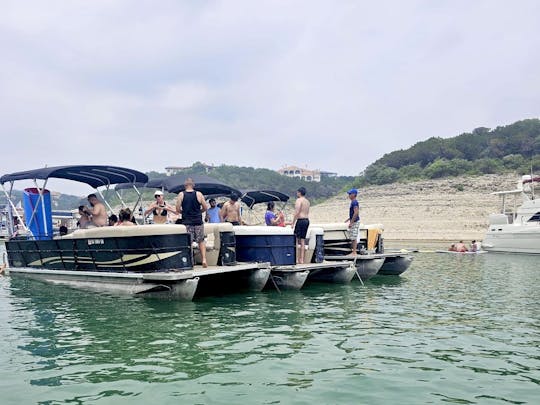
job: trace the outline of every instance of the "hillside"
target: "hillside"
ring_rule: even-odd
[[[274,170],[259,168],[224,165],[217,166],[207,173],[205,167],[197,161],[188,170],[179,173],[191,174],[196,173],[203,174],[221,181],[229,185],[242,191],[245,190],[268,189],[280,191],[290,196],[294,196],[297,189],[302,186],[306,188],[312,199],[317,200],[325,199],[333,196],[343,189],[353,181],[354,177],[348,176],[341,176],[333,178],[323,177],[320,182],[307,182],[302,180],[281,175]],[[166,175],[163,173],[152,172],[147,174],[152,178]]]
[[[52,208],[55,210],[72,210],[77,207],[81,204],[86,204],[86,198],[82,196],[77,196],[65,194],[56,193],[52,193]],[[16,205],[17,204],[22,201],[22,191],[18,190],[13,190],[12,195],[12,199]],[[7,204],[7,200],[3,192],[0,195],[0,206],[3,206]]]
[[[386,185],[372,185],[361,188],[359,194],[361,220],[362,224],[382,224],[384,228],[384,235],[387,240],[450,241],[482,239],[487,228],[489,214],[496,212],[500,209],[499,197],[490,194],[495,191],[514,189],[519,177],[511,173],[503,175],[488,175],[416,181],[405,184],[397,183]],[[349,200],[345,191],[340,194],[311,207],[310,218],[312,223],[344,222],[348,215]],[[245,218],[248,223],[259,224],[263,221],[265,208],[263,204],[254,209],[253,213],[246,212]],[[294,199],[287,204],[286,212],[288,221],[292,219]]]
[[[469,133],[465,133],[455,137],[446,139],[435,137],[417,143],[408,149],[396,151],[386,154],[367,167],[363,174],[355,180],[356,185],[377,184],[387,184],[399,181],[421,179],[432,179],[463,175],[497,174],[517,172],[522,174],[540,170],[540,119],[527,119],[505,126],[498,127],[492,130],[488,128],[478,128]]]
[[[421,180],[405,184],[398,183],[390,185],[368,186],[360,190],[359,199],[361,207],[361,220],[363,224],[380,223],[384,225],[386,239],[417,240],[449,240],[447,241],[482,239],[487,226],[488,215],[499,210],[499,198],[489,193],[501,190],[514,189],[518,179],[517,175],[508,174],[506,175],[489,175],[429,180]],[[349,201],[345,193],[312,207],[310,216],[313,223],[322,222],[342,222],[347,218]]]

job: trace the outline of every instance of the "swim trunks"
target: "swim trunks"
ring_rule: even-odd
[[[298,239],[305,239],[306,237],[309,225],[309,219],[305,218],[301,218],[296,221],[296,224],[294,229],[294,233]]]
[[[349,239],[352,241],[357,240],[359,231],[359,227],[360,223],[358,220],[356,223],[355,221],[349,229]]]
[[[205,237],[204,232],[204,226],[202,225],[185,225],[187,230],[191,235],[192,239],[192,241],[198,243],[203,242]]]

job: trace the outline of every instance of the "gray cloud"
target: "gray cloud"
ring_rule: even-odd
[[[235,1],[179,2],[121,1],[24,2],[8,1],[0,21],[0,116],[3,150],[3,173],[49,164],[94,163],[125,165],[143,170],[159,170],[168,165],[182,165],[197,161],[275,168],[294,163],[354,175],[382,154],[432,136],[452,136],[479,126],[493,127],[540,114],[540,83],[538,77],[540,30],[537,23],[540,7],[536,1],[439,1],[327,2],[321,1],[269,2]]]

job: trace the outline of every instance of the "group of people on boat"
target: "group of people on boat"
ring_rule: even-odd
[[[234,194],[230,196],[230,200],[219,205],[214,198],[211,198],[206,206],[204,222],[213,223],[229,222],[235,225],[243,224],[241,216],[241,209],[238,195]],[[163,191],[157,190],[154,194],[155,201],[143,212],[144,218],[152,214],[154,224],[164,224],[169,222],[182,223],[182,219],[177,219],[181,212],[181,206],[177,203],[183,199],[180,193],[175,207],[165,202]],[[187,183],[193,183],[192,179],[187,179]]]
[[[479,241],[473,240],[468,248],[467,246],[466,246],[462,240],[461,239],[458,243],[452,244],[448,250],[452,252],[464,253],[467,252],[476,252],[481,250],[481,246]]]
[[[77,224],[79,228],[83,229],[91,227],[98,227],[107,226],[109,222],[109,219],[105,205],[99,200],[95,194],[90,194],[87,198],[90,207],[83,205],[79,206],[79,213],[80,217]]]
[[[188,177],[184,184],[184,191],[179,193],[174,206],[167,203],[164,199],[164,193],[158,189],[154,194],[155,201],[143,212],[144,217],[153,214],[153,223],[158,224],[168,223],[170,214],[181,217],[173,223],[185,225],[194,242],[198,244],[201,253],[203,267],[206,267],[206,250],[204,240],[204,222],[213,223],[229,222],[233,225],[244,225],[241,214],[241,208],[238,195],[234,194],[224,203],[220,207],[214,198],[209,200],[207,205],[204,195],[200,192],[195,190],[195,185],[192,179]],[[297,190],[294,215],[291,222],[286,222],[285,215],[282,211],[275,212],[275,203],[271,201],[267,205],[267,210],[265,216],[265,223],[269,226],[281,226],[292,225],[298,244],[298,263],[304,263],[305,246],[309,222],[310,201],[306,197],[306,190],[303,186]],[[108,216],[105,205],[99,200],[95,194],[89,194],[88,199],[89,206],[79,206],[79,212],[80,216],[78,226],[82,229],[93,227],[112,226],[132,226],[137,225],[132,212],[129,208],[121,209],[118,216],[114,215]],[[350,202],[349,216],[346,221],[349,225],[349,232],[352,253],[356,255],[358,230],[360,222],[359,209],[357,198],[358,190],[352,189],[348,191]]]

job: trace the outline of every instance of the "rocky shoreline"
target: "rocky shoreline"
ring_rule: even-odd
[[[381,223],[384,227],[386,240],[431,240],[448,241],[482,239],[488,224],[488,215],[499,210],[499,197],[489,194],[495,191],[515,189],[520,176],[511,174],[462,177],[419,181],[366,187],[359,190],[361,220],[363,224]],[[349,202],[345,193],[312,207],[310,215],[312,222],[342,222],[347,218]]]

